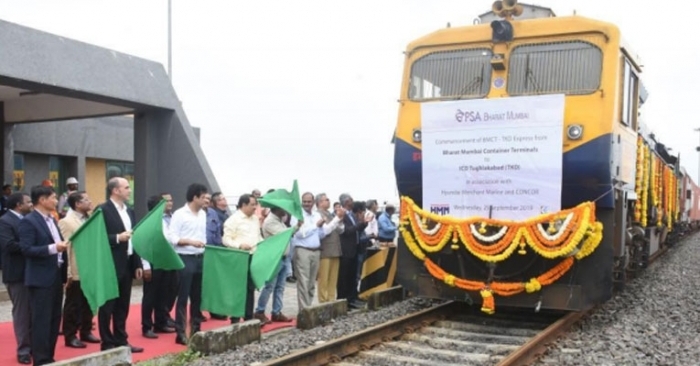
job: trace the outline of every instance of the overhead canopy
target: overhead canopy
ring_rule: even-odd
[[[134,120],[134,146],[123,146],[134,151],[136,208],[138,213],[145,214],[147,195],[168,191],[178,200],[183,196],[187,186],[194,182],[205,183],[211,191],[220,190],[163,65],[159,63],[0,20],[0,122],[4,122],[4,127],[11,124],[131,114]],[[6,158],[13,154],[12,147],[0,139],[5,182],[12,179],[12,169]],[[72,143],[68,140],[61,143]]]

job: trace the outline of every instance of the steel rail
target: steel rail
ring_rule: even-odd
[[[304,349],[280,358],[261,363],[262,365],[269,366],[283,365],[288,366],[320,366],[339,361],[344,358],[370,348],[374,345],[392,340],[406,333],[411,333],[420,327],[427,326],[436,321],[445,319],[456,307],[456,303],[451,301],[446,303],[416,312],[333,340],[326,343]]]
[[[561,335],[568,331],[572,325],[579,321],[583,317],[591,310],[586,311],[572,312],[568,313],[540,332],[519,348],[500,361],[497,366],[516,366],[528,365],[537,360],[548,347],[553,342]]]

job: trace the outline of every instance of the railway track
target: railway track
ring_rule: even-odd
[[[512,310],[501,308],[495,315],[485,315],[472,306],[457,302],[448,302],[309,348],[261,364],[267,366],[312,366],[331,365],[335,366],[382,365],[423,365],[427,366],[444,365],[475,365],[518,366],[531,364],[545,351],[547,346],[593,309],[582,312],[542,312],[534,313],[530,310]],[[668,247],[664,247],[649,259],[650,264],[667,252]]]
[[[584,313],[538,313],[508,312],[502,309],[495,315],[485,315],[462,303],[450,302],[399,318],[323,344],[305,349],[278,359],[267,362],[262,365],[332,365],[339,366],[364,365],[526,365],[545,350],[546,346],[581,317]]]

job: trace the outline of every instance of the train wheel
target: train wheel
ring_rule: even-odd
[[[627,259],[625,255],[620,257],[616,257],[614,261],[613,276],[613,287],[615,291],[623,291],[626,285],[627,279],[627,274],[626,270],[627,264]]]
[[[630,245],[627,247],[629,259],[630,259],[628,267],[627,267],[634,277],[638,276],[641,270],[645,268],[648,260],[648,243],[642,230],[642,232],[633,236]]]

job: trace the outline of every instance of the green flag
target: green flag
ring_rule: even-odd
[[[222,247],[207,245],[204,253],[203,266],[201,309],[212,313],[225,315],[236,318],[245,316],[245,308],[250,254],[246,251]]]
[[[97,313],[98,308],[107,301],[118,297],[119,293],[115,268],[103,216],[102,210],[98,209],[86,222],[82,224],[70,238],[72,251],[74,251],[80,279],[80,286],[93,314]]]
[[[293,188],[291,193],[285,189],[278,189],[266,194],[258,200],[261,206],[270,208],[275,207],[283,209],[298,220],[303,220],[302,207],[298,187],[297,180],[294,180]]]
[[[132,242],[134,250],[144,259],[150,263],[153,269],[176,270],[184,268],[184,264],[181,259],[163,233],[163,214],[166,202],[165,200],[161,200],[161,202],[153,209],[134,227],[132,237]]]
[[[289,243],[294,232],[294,228],[290,228],[285,231],[272,236],[257,244],[256,250],[252,256],[250,267],[251,277],[257,289],[260,289],[277,274],[276,272],[286,248]]]

